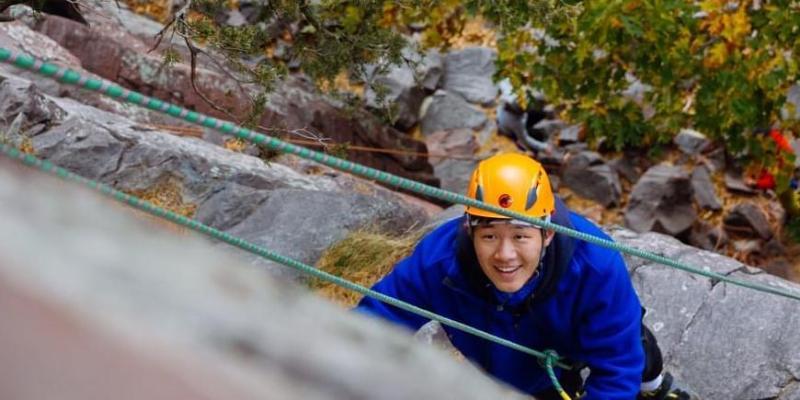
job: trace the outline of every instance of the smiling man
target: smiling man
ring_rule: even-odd
[[[677,386],[669,374],[662,374],[661,354],[653,336],[641,323],[642,309],[621,256],[618,252],[539,228],[533,225],[474,207],[468,207],[464,216],[445,223],[424,237],[411,255],[396,265],[393,271],[374,286],[375,290],[536,350],[553,349],[573,362],[588,367],[589,375],[585,382],[578,371],[557,371],[566,390],[585,399],[695,399]],[[607,235],[585,218],[568,210],[553,194],[547,174],[539,163],[523,154],[502,154],[482,161],[473,172],[467,193],[469,197],[535,218],[539,218],[595,236],[608,239]],[[467,358],[489,374],[539,399],[561,399],[536,358],[456,330],[444,327],[452,343]],[[417,330],[428,321],[421,317],[366,297],[356,309]]]

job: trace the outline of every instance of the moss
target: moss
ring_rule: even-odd
[[[317,264],[317,268],[356,283],[363,286],[370,287],[390,271],[397,262],[410,253],[422,234],[422,230],[399,237],[391,237],[371,231],[355,231],[343,240],[333,245],[326,250]],[[349,308],[356,305],[363,296],[355,292],[315,278],[308,282],[312,290],[331,301]]]

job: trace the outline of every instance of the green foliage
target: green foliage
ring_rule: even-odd
[[[798,78],[797,60],[791,56],[800,50],[800,36],[794,34],[800,24],[800,8],[791,1],[774,1],[753,10],[750,2],[662,0],[588,0],[575,7],[564,6],[552,15],[567,17],[553,19],[538,31],[519,22],[528,19],[526,6],[513,8],[514,18],[505,18],[513,10],[507,7],[500,12],[484,12],[503,30],[499,44],[499,76],[507,76],[516,87],[540,89],[552,103],[563,105],[566,117],[584,123],[589,140],[602,140],[618,149],[629,147],[649,147],[665,143],[682,127],[693,127],[726,145],[731,154],[754,157],[766,154],[751,134],[752,129],[780,124],[784,129],[797,129],[797,121],[780,119],[786,91]],[[635,77],[648,88],[641,99],[633,99],[625,93]]]

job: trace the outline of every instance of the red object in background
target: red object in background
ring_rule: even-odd
[[[772,174],[770,174],[767,170],[763,169],[760,174],[754,185],[761,190],[770,190],[775,188],[775,180]]]
[[[791,153],[793,150],[788,140],[781,134],[779,130],[775,129],[770,130],[769,135],[776,144],[779,151],[783,150]]]
[[[779,166],[783,165],[784,160],[782,156],[782,152],[785,151],[791,154],[793,150],[788,140],[776,129],[770,129],[769,134],[770,138],[774,141],[777,147],[777,161]],[[762,169],[755,183],[756,187],[761,190],[770,190],[774,189],[776,185],[774,177],[768,170]]]

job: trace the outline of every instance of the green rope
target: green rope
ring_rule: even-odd
[[[153,98],[123,88],[107,80],[87,78],[70,69],[48,63],[44,63],[30,56],[17,54],[0,46],[0,61],[7,63],[22,69],[30,70],[59,81],[103,93],[108,96],[141,106],[248,141],[275,151],[294,154],[300,157],[318,162],[327,166],[396,187],[449,202],[478,208],[523,221],[585,241],[681,270],[747,288],[800,301],[800,294],[795,292],[753,283],[709,271],[670,259],[660,255],[623,245],[610,240],[600,238],[546,221],[534,218],[475,200],[466,196],[450,192],[322,153],[317,152],[270,137],[242,127]]]
[[[559,358],[558,354],[553,350],[545,350],[544,353],[545,356],[543,360],[544,364],[543,366],[546,371],[549,378],[554,387],[558,393],[562,398],[566,400],[570,400],[570,398],[561,385],[556,376],[553,368],[554,364]]]
[[[117,190],[109,186],[70,172],[48,161],[44,161],[8,145],[0,144],[1,153],[25,164],[55,175],[65,180],[80,183],[105,195],[155,216],[167,220],[241,249],[295,269],[301,272],[375,299],[401,309],[490,341],[514,349],[541,359],[546,357],[545,353],[534,350],[469,326],[359,285],[337,276],[325,272],[291,258],[280,255],[265,248],[173,212],[159,207],[151,203]],[[562,368],[571,369],[569,365],[557,361],[556,365]]]

